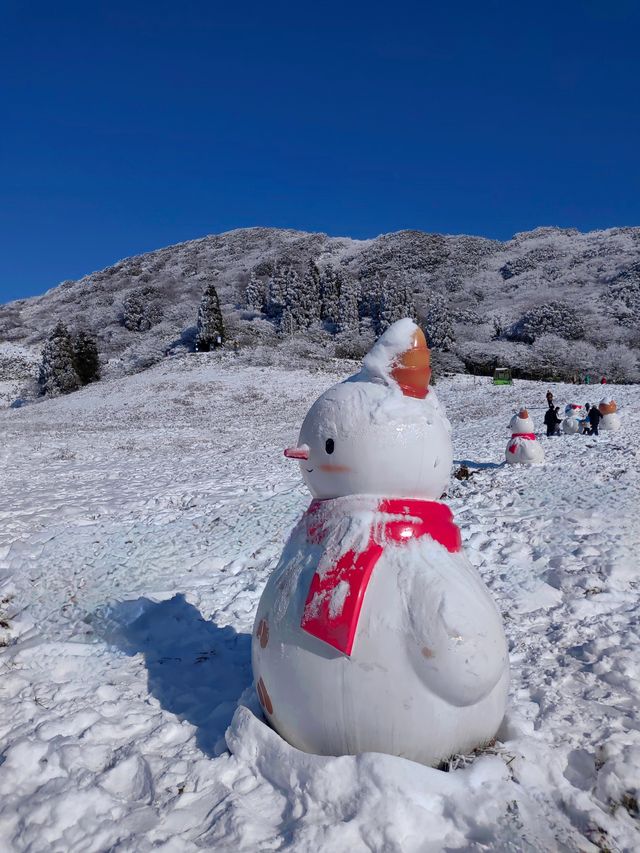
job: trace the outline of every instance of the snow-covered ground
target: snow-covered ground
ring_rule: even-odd
[[[239,851],[639,850],[640,761],[640,521],[640,406],[637,387],[608,387],[620,405],[623,427],[618,434],[542,439],[548,459],[543,467],[505,466],[506,425],[516,404],[526,404],[540,430],[547,385],[525,382],[506,389],[466,376],[443,380],[436,389],[453,423],[456,462],[466,461],[474,476],[467,481],[452,480],[449,498],[470,555],[502,610],[511,650],[512,680],[508,712],[495,747],[477,756],[459,757],[446,773],[389,756],[319,757],[296,752],[264,724],[251,684],[250,634],[259,595],[293,523],[309,500],[294,463],[282,458],[282,448],[293,441],[309,404],[340,374],[241,367],[202,356],[167,361],[145,373],[88,387],[70,396],[0,413],[0,849],[20,851]],[[601,388],[552,386],[558,402],[598,402]]]

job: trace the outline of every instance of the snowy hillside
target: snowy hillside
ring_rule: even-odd
[[[302,276],[312,259],[323,272],[329,264],[356,285],[362,314],[382,281],[399,282],[410,289],[419,321],[430,331],[440,323],[435,335],[449,351],[443,362],[454,369],[487,370],[502,362],[532,377],[552,377],[560,369],[566,374],[591,372],[631,380],[640,378],[638,371],[640,304],[640,228],[618,228],[584,234],[570,229],[542,228],[518,235],[504,243],[477,237],[445,236],[407,230],[369,240],[355,240],[279,229],[249,228],[199,239],[128,259],[77,281],[65,282],[41,296],[0,306],[0,340],[23,346],[36,353],[58,319],[97,335],[107,375],[115,376],[145,368],[171,350],[193,347],[198,301],[207,282],[216,281],[230,338],[249,349],[248,360],[254,364],[272,360],[283,342],[272,322],[247,307],[246,289],[252,273],[266,286],[276,264],[285,262]],[[295,356],[307,361],[317,355],[348,354],[352,341],[338,340],[325,329],[313,328],[294,347]],[[125,327],[124,306],[134,292],[149,308],[142,331]],[[283,362],[291,361],[290,342],[286,342]]]
[[[379,754],[326,759],[293,751],[264,723],[251,685],[250,635],[258,599],[290,528],[309,501],[295,463],[283,458],[311,401],[341,374],[249,366],[211,354],[194,359],[169,359],[135,376],[113,378],[37,406],[0,410],[2,488],[0,496],[0,849],[33,853],[119,851],[379,851],[501,850],[634,851],[640,847],[639,785],[640,781],[640,622],[638,599],[640,405],[637,386],[609,387],[618,402],[624,427],[616,434],[542,439],[547,456],[545,467],[505,467],[506,426],[514,406],[524,402],[540,430],[547,385],[531,382],[501,389],[468,375],[441,380],[436,390],[452,421],[456,465],[465,460],[472,479],[452,482],[448,499],[462,530],[466,551],[488,585],[503,615],[510,648],[512,680],[507,714],[494,749],[453,760],[448,773]],[[115,307],[118,289],[109,284],[125,267],[18,307],[35,340],[46,311],[63,311],[65,296],[97,322]],[[552,385],[557,402],[598,402],[591,389]],[[219,246],[230,236],[166,251],[165,260]],[[329,244],[345,255],[367,249],[344,241]],[[91,308],[91,288],[103,282],[103,301]],[[246,233],[238,245],[237,265],[245,264]],[[174,307],[185,323],[187,299],[181,297]],[[621,233],[615,240],[631,249],[635,236]],[[196,298],[196,273],[184,292]]]

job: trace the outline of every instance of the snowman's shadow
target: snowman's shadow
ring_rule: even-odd
[[[203,617],[196,607],[187,602],[183,594],[176,594],[169,600],[155,602],[144,597],[111,605],[98,615],[95,627],[103,637],[128,655],[143,654],[148,676],[148,689],[164,709],[191,723],[197,730],[196,738],[199,747],[206,755],[216,755],[225,749],[224,735],[242,693],[251,683],[251,638],[249,634],[238,633],[230,626],[221,627]]]
[[[454,459],[454,464],[460,466],[464,465],[468,468],[473,468],[478,470],[497,469],[507,466],[505,460],[499,463],[491,462],[482,462],[466,459]]]

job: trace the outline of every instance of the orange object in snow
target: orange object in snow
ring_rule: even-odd
[[[604,415],[612,414],[617,412],[617,403],[612,399],[607,402],[601,401],[598,407],[601,414]]]
[[[430,353],[424,334],[418,327],[413,334],[410,348],[396,358],[391,370],[391,374],[400,387],[405,396],[423,399],[427,396],[429,383],[431,378]]]

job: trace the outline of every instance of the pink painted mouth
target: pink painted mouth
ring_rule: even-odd
[[[284,457],[300,460],[309,460],[309,447],[303,444],[300,447],[288,448],[284,450]]]

